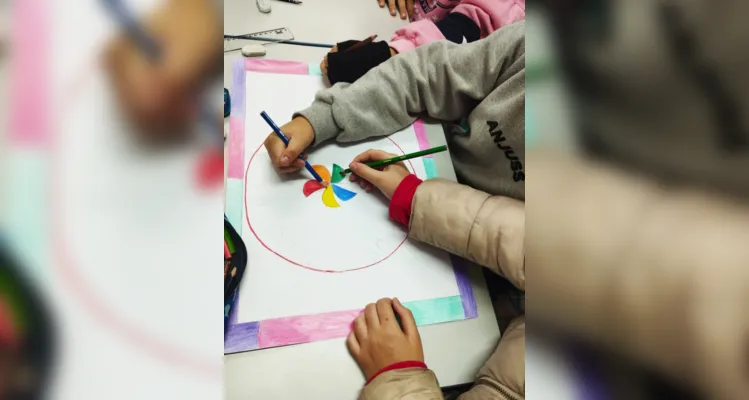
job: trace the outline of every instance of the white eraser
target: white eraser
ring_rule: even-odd
[[[256,0],[257,6],[260,12],[265,13],[270,13],[271,11],[271,7],[270,0]]]
[[[266,50],[264,46],[257,44],[250,44],[242,47],[241,52],[243,56],[248,57],[257,57],[266,55]]]

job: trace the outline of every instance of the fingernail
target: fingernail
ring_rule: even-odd
[[[289,157],[284,155],[284,156],[281,157],[281,161],[280,161],[282,165],[288,165],[289,161]]]

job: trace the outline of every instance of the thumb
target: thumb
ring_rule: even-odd
[[[289,141],[288,145],[284,151],[281,156],[280,163],[283,166],[288,166],[297,159],[306,147],[300,139],[296,139],[292,136]]]
[[[352,162],[349,166],[354,173],[360,177],[364,179],[377,186],[378,186],[381,180],[382,171],[377,170],[370,167],[362,163],[358,162]]]

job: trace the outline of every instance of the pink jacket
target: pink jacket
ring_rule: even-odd
[[[432,41],[446,39],[434,23],[444,18],[449,13],[454,12],[463,14],[475,22],[481,31],[481,38],[484,38],[499,28],[524,19],[525,15],[525,0],[416,0],[414,6],[414,22],[396,32],[391,41],[390,46],[400,54]]]

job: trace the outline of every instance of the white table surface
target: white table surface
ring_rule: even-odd
[[[224,357],[225,395],[227,399],[355,399],[364,382],[364,378],[345,347],[344,338],[228,355]],[[298,41],[331,43],[378,34],[378,39],[389,40],[394,31],[407,23],[379,8],[375,0],[305,0],[302,6],[271,0],[273,11],[269,14],[262,14],[257,9],[254,0],[224,0],[224,29],[226,34],[242,34],[282,27],[288,27]],[[427,365],[435,372],[442,386],[449,386],[473,381],[474,375],[496,348],[500,334],[487,290],[480,269],[470,271],[479,318],[456,322],[420,327]],[[280,44],[268,45],[265,58],[304,62],[319,62],[326,53],[327,49]],[[448,153],[441,153],[435,159],[439,175],[449,179],[456,179]],[[231,91],[233,61],[242,57],[237,51],[224,56],[224,86]],[[430,143],[436,145],[445,144],[441,126],[437,124],[425,124]]]

